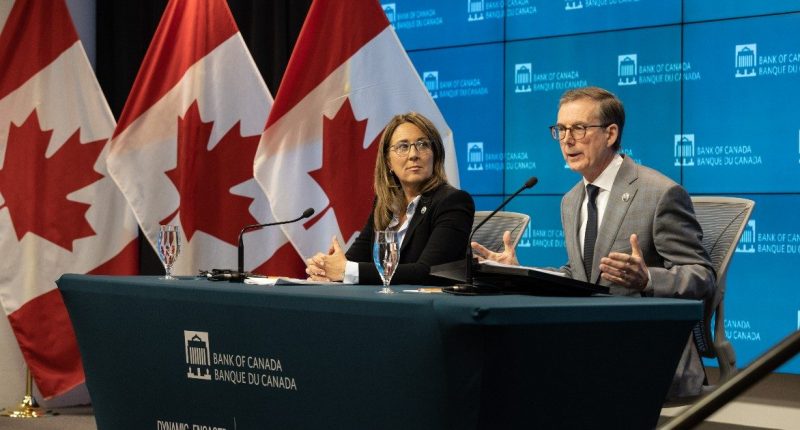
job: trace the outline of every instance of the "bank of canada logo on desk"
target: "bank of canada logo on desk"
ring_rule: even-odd
[[[387,18],[391,25],[395,25],[396,15],[396,4],[394,3],[385,3],[381,5],[383,10],[387,17]]]
[[[468,16],[468,22],[479,21],[484,19],[485,4],[485,0],[467,0]]]
[[[736,248],[734,252],[745,253],[755,253],[756,233],[756,220],[750,219],[747,224],[743,231],[742,235]]]
[[[637,54],[626,54],[624,55],[618,55],[618,85],[622,86],[637,85]]]
[[[439,82],[439,78],[438,71],[424,71],[423,74],[423,81],[426,88],[429,92],[432,98],[438,98]]]
[[[735,78],[742,78],[755,77],[757,74],[756,68],[758,59],[757,54],[757,44],[752,44],[736,45],[735,50]]]
[[[582,9],[583,8],[583,4],[582,0],[565,0],[565,10],[569,11],[570,10]]]
[[[184,331],[186,363],[188,367],[187,377],[193,379],[211,380],[210,367],[211,369],[211,361],[209,341],[209,336],[207,332],[191,331]]]
[[[480,171],[484,170],[483,161],[484,163],[484,146],[483,142],[467,142],[467,154],[468,159],[467,168],[468,171]]]
[[[695,142],[695,138],[694,134],[676,134],[674,137],[674,155],[675,159],[674,166],[694,166]]]
[[[531,241],[531,223],[528,223],[526,227],[517,244],[517,247],[527,248],[531,247],[532,242]]]
[[[531,84],[532,80],[531,75],[532,63],[519,63],[515,65],[515,76],[514,74],[515,93],[527,93],[531,92],[532,88]]]

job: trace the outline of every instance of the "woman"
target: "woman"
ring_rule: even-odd
[[[470,194],[449,186],[444,169],[444,148],[440,134],[430,120],[420,114],[412,112],[395,116],[387,125],[380,140],[374,175],[375,201],[373,210],[366,224],[347,253],[343,252],[335,237],[327,254],[319,253],[308,259],[306,272],[311,280],[325,280],[374,285],[383,284],[372,259],[374,230],[398,230],[400,245],[399,265],[392,279],[392,284],[412,284],[435,285],[452,283],[430,275],[430,267],[464,258],[468,239],[474,216],[474,204]]]

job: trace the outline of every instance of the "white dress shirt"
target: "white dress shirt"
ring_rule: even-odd
[[[603,218],[608,201],[611,189],[618,172],[621,167],[623,160],[619,154],[615,154],[615,156],[606,168],[591,184],[597,186],[599,190],[596,201],[598,220],[597,232],[599,232],[601,227]],[[583,252],[588,214],[588,193],[585,193],[580,212],[581,221],[579,233],[580,248],[582,253]],[[585,186],[591,183],[584,178],[583,181]]]

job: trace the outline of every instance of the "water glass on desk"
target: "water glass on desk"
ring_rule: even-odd
[[[165,268],[165,276],[159,279],[172,280],[178,279],[171,275],[172,267],[180,252],[181,241],[180,236],[180,230],[179,226],[173,225],[160,225],[157,239],[157,252]]]
[[[395,293],[388,287],[398,264],[399,258],[399,252],[397,240],[397,232],[394,230],[379,230],[375,232],[375,237],[373,253],[374,262],[383,282],[383,288],[377,292],[383,294],[391,294]]]

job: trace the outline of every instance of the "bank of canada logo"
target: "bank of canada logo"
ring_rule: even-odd
[[[569,10],[582,9],[583,5],[582,0],[565,0],[565,10]]]
[[[482,171],[483,169],[484,153],[483,142],[467,142],[467,152],[468,156],[467,171]]]
[[[211,362],[210,357],[209,336],[207,332],[191,331],[184,331],[186,363],[188,367],[187,378],[196,379],[211,380],[210,370]]]
[[[528,223],[518,242],[517,247],[527,248],[531,247],[532,242],[531,241],[531,225],[532,224]]]
[[[531,73],[532,63],[519,63],[515,65],[515,72],[514,79],[515,89],[515,93],[527,93],[531,92],[531,84],[532,80],[531,77]]]
[[[736,45],[735,50],[735,77],[740,78],[753,77],[757,75],[756,71],[757,59],[757,44],[746,44],[742,45]]]
[[[438,71],[424,71],[423,74],[423,80],[426,88],[429,92],[432,98],[438,98],[438,83],[439,79],[438,75]]]
[[[468,14],[468,22],[484,20],[485,1],[483,0],[467,0]]]
[[[674,137],[674,155],[675,159],[674,166],[694,166],[695,142],[695,138],[694,134],[676,134]]]
[[[751,219],[748,222],[744,230],[737,246],[734,252],[749,253],[755,253],[756,231],[756,221]]]
[[[385,13],[391,25],[395,25],[396,13],[396,4],[394,3],[387,3],[381,5],[383,9],[384,13]]]
[[[637,85],[637,54],[618,55],[618,85],[620,86]]]

